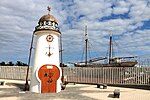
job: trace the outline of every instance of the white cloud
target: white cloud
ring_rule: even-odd
[[[147,4],[148,1],[144,0],[146,1],[142,0],[136,1],[138,0],[132,0],[134,1],[130,1],[133,6],[131,7],[129,15],[133,21],[134,20],[136,22],[144,21],[145,20],[149,20],[150,18],[149,14],[150,12],[150,8]]]
[[[121,14],[128,13],[129,9],[130,9],[130,5],[131,5],[128,1],[124,2],[126,1],[120,1],[122,0],[118,1],[117,1],[115,6],[117,6],[113,8],[113,14]]]
[[[139,55],[138,52],[141,51],[145,54],[145,53],[149,53],[150,39],[149,37],[150,29],[144,30],[145,29],[140,30],[139,28],[143,26],[145,21],[150,21],[150,8],[148,4],[147,5],[148,0],[89,0],[76,0],[72,1],[64,0],[63,1],[57,0],[27,0],[29,1],[23,0],[16,0],[12,1],[8,0],[3,0],[0,4],[0,17],[1,15],[0,22],[1,26],[0,27],[0,47],[1,45],[0,53],[1,57],[0,60],[6,59],[10,55],[16,54],[16,52],[20,54],[16,59],[24,58],[23,60],[27,59],[31,38],[32,33],[39,20],[41,16],[47,14],[46,6],[50,5],[52,7],[51,14],[55,16],[58,20],[63,36],[64,56],[66,57],[66,61],[68,61],[67,57],[70,57],[70,55],[75,55],[74,59],[79,57],[81,53],[84,46],[84,29],[85,25],[88,25],[88,29],[90,44],[92,48],[92,52],[106,52],[108,47],[109,39],[108,35],[111,30],[114,36],[118,36],[117,42],[123,47],[128,48],[124,50],[135,54]],[[121,14],[123,15],[128,13],[128,18],[111,18],[111,15],[114,14],[119,16]],[[106,17],[110,18],[102,21],[99,20]],[[73,19],[68,20],[69,17]],[[115,6],[112,8],[113,4]],[[77,55],[74,54],[77,53]]]

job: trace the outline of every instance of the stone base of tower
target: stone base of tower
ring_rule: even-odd
[[[61,91],[61,83],[62,85],[61,78],[61,73],[60,75],[61,71],[60,68],[57,67],[57,66],[49,64],[45,64],[47,65],[44,65],[39,68],[34,72],[33,71],[30,85],[30,90],[31,92],[42,93],[48,93],[52,92],[53,93],[57,93]]]

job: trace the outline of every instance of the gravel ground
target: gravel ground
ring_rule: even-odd
[[[36,93],[32,93],[28,91],[23,91],[25,81],[8,80],[4,80],[6,83],[6,85],[2,86],[0,86],[0,100],[150,100],[150,90],[145,90],[135,89],[127,88],[113,87],[109,87],[108,85],[107,89],[103,89],[97,88],[97,86],[96,85],[92,85],[76,84],[77,85],[69,84],[67,85],[66,89],[58,93],[46,93],[40,94]],[[114,89],[120,89],[120,98],[113,98],[113,93]],[[1,79],[0,81],[2,81]]]

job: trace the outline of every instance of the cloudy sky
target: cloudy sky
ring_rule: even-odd
[[[85,30],[85,25],[89,26],[88,27],[89,41],[89,46],[90,52],[89,54],[90,58],[104,56],[108,55],[107,54],[109,42],[109,33],[111,32],[113,33],[114,47],[114,55],[119,56],[137,56],[141,57],[150,55],[150,0],[1,0],[0,3],[0,61],[12,61],[14,62],[18,60],[22,61],[26,63],[27,61],[29,52],[31,37],[35,27],[37,24],[40,17],[48,13],[47,6],[51,6],[52,9],[50,13],[58,19],[60,30],[61,28],[63,43],[63,50],[64,50],[63,54],[64,62],[72,62],[79,61],[84,59],[83,53],[85,49],[84,48],[85,36],[84,38]]]

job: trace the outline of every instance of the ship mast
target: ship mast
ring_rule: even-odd
[[[110,64],[112,60],[111,61],[112,57],[112,33],[110,31],[110,40],[109,53],[109,64]]]
[[[85,63],[85,64],[87,68],[88,60],[88,35],[87,30],[87,26],[85,26],[85,38],[86,50]]]

